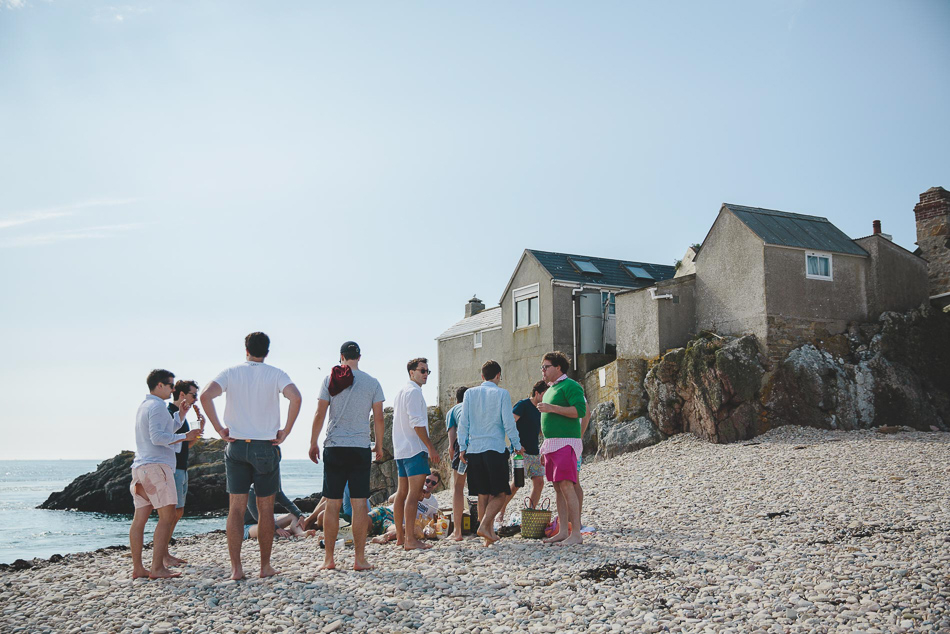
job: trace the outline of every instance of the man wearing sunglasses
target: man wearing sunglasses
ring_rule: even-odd
[[[414,529],[419,503],[423,498],[424,481],[430,473],[429,461],[437,465],[441,460],[428,435],[428,412],[421,388],[426,383],[430,372],[426,358],[416,358],[408,362],[409,382],[394,398],[393,429],[393,448],[397,465],[398,483],[394,501],[394,519],[397,537],[397,545],[401,545],[407,550],[430,548],[415,537]]]
[[[395,540],[397,537],[393,514],[393,510],[395,503],[396,493],[389,498],[387,506],[380,506],[373,509],[370,516],[374,527],[374,533],[380,534],[371,541],[378,544],[383,544]],[[424,478],[423,495],[417,506],[417,513],[423,524],[435,517],[439,510],[438,500],[433,494],[441,480],[440,473],[434,472]],[[421,529],[414,532],[417,539],[422,539]],[[417,527],[420,522],[416,522]]]

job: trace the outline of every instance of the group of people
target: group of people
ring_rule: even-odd
[[[325,556],[321,569],[333,569],[341,511],[350,511],[356,570],[372,569],[365,555],[365,544],[372,523],[382,542],[393,541],[407,550],[429,548],[416,534],[417,516],[439,510],[432,493],[442,478],[429,467],[440,463],[440,456],[428,435],[428,413],[422,390],[431,372],[426,358],[414,358],[406,364],[409,380],[393,400],[393,452],[399,478],[389,507],[369,508],[371,462],[383,460],[384,396],[380,382],[360,369],[361,349],[351,340],[340,348],[340,362],[321,383],[308,456],[315,462],[323,461],[322,506],[307,518],[280,490],[280,445],[290,434],[301,408],[302,396],[286,372],[265,363],[271,341],[265,333],[255,331],[245,338],[246,362],[223,370],[199,392],[196,381],[177,381],[169,370],[153,370],[147,377],[149,392],[138,411],[136,422],[136,450],[130,485],[135,511],[130,532],[133,577],[167,578],[181,575],[172,569],[186,562],[168,553],[169,540],[183,512],[187,490],[188,449],[201,437],[207,420],[228,444],[224,455],[229,506],[226,531],[232,579],[243,579],[241,551],[243,540],[256,536],[260,551],[260,578],[277,574],[270,561],[274,534],[310,535],[318,517],[323,521]],[[583,495],[577,479],[581,453],[582,421],[586,424],[586,403],[581,385],[567,377],[570,362],[561,352],[550,352],[541,359],[542,380],[512,410],[509,392],[500,387],[501,367],[495,360],[483,364],[481,385],[457,391],[458,404],[447,415],[453,476],[454,539],[462,540],[464,485],[478,498],[479,525],[476,532],[488,546],[498,540],[494,524],[516,491],[509,479],[509,448],[523,453],[527,474],[532,480],[531,506],[537,505],[545,477],[553,483],[560,520],[558,533],[544,541],[563,544],[581,543],[580,507]],[[145,524],[153,508],[158,512],[150,569],[141,561]],[[227,393],[222,425],[213,400]],[[289,400],[286,420],[281,427],[279,397]],[[191,429],[185,417],[194,408],[199,428]],[[289,513],[279,519],[274,516],[275,498]],[[318,441],[327,423],[322,452]],[[371,441],[371,423],[376,441]]]

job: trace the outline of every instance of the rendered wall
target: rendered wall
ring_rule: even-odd
[[[868,264],[867,286],[868,321],[876,321],[881,313],[888,311],[905,312],[919,306],[928,299],[929,291],[928,268],[927,262],[879,235],[873,235],[854,241],[872,255]]]
[[[437,367],[439,391],[439,400],[437,404],[444,416],[456,402],[455,392],[461,386],[471,387],[481,383],[480,369],[485,362],[492,359],[502,362],[503,350],[501,329],[492,331],[483,331],[481,348],[474,348],[474,335],[470,334],[438,342],[438,363]]]

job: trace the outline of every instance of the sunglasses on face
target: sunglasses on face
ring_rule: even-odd
[[[540,369],[541,369],[542,372],[549,368],[555,367],[552,365],[542,365]]]
[[[423,374],[431,374],[432,372],[431,370],[427,369],[419,369],[417,371]]]
[[[425,483],[428,485],[435,486],[439,483],[438,482],[432,479],[428,479],[428,477],[425,481]]]

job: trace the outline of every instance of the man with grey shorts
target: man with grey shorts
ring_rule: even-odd
[[[240,556],[243,537],[243,520],[251,484],[255,487],[260,520],[258,536],[261,558],[260,578],[279,574],[270,563],[275,528],[273,511],[275,496],[280,489],[279,446],[288,436],[299,413],[302,400],[299,391],[285,372],[263,362],[269,351],[269,338],[262,332],[253,332],[245,338],[246,362],[223,371],[202,390],[200,400],[207,417],[221,438],[229,442],[225,457],[227,488],[230,500],[226,532],[233,580],[245,578]],[[213,400],[226,391],[228,395],[224,415],[225,426],[219,423]],[[281,394],[290,401],[285,427],[280,429],[279,398]]]

